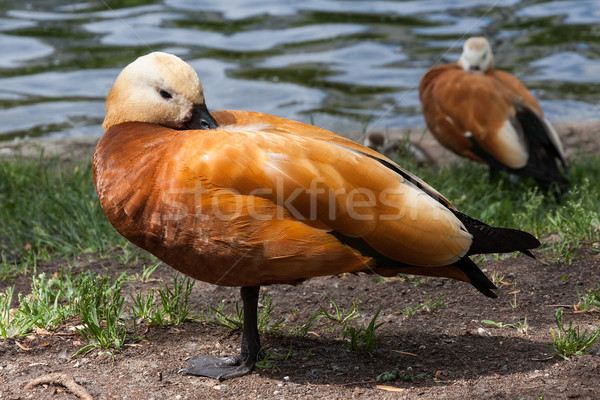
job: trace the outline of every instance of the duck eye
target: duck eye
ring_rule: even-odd
[[[172,97],[172,95],[168,92],[164,90],[160,89],[162,90],[159,90],[159,93],[163,99],[171,99]]]

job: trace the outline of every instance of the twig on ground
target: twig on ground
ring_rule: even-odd
[[[71,392],[79,397],[84,400],[93,400],[92,396],[91,396],[87,390],[76,382],[72,376],[62,373],[51,373],[39,377],[33,380],[26,385],[24,389],[29,389],[34,386],[41,384],[59,384],[63,386]]]
[[[25,351],[29,351],[33,349],[29,347],[27,347],[19,342],[17,341],[15,341],[15,344],[20,348]]]
[[[419,357],[418,355],[413,353],[407,352],[396,350],[390,350],[393,352],[403,355],[415,357]]]
[[[368,384],[377,383],[377,380],[364,380],[366,381],[361,381],[351,382],[340,384],[340,386],[348,386],[359,385]]]

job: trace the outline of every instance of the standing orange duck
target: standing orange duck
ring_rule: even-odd
[[[492,173],[498,170],[505,170],[511,173],[535,179],[542,189],[563,192],[568,189],[569,182],[562,172],[559,163],[566,170],[564,152],[558,135],[544,115],[536,99],[517,78],[505,72],[493,69],[493,55],[488,41],[482,37],[472,37],[465,42],[462,55],[457,63],[440,65],[432,68],[421,79],[419,93],[426,125],[441,144],[457,154],[489,165]]]
[[[493,284],[469,258],[471,254],[520,251],[531,256],[529,249],[539,246],[539,241],[528,233],[508,228],[493,228],[459,212],[433,188],[375,151],[315,126],[256,112],[238,111],[207,112],[201,82],[192,68],[175,56],[164,53],[151,53],[136,60],[121,72],[107,98],[106,106],[105,133],[97,145],[93,163],[94,183],[103,209],[109,221],[126,238],[183,273],[202,281],[225,286],[240,286],[244,309],[244,324],[241,355],[223,358],[208,356],[193,357],[184,373],[223,379],[249,374],[261,353],[257,322],[257,303],[260,285],[295,284],[312,277],[364,271],[389,276],[404,273],[447,277],[471,283],[486,296],[495,297]]]

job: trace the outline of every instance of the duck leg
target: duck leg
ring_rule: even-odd
[[[181,370],[182,374],[211,377],[220,380],[228,379],[242,376],[250,373],[253,369],[257,360],[261,353],[260,339],[257,326],[257,311],[259,286],[253,287],[242,287],[240,291],[244,309],[244,323],[242,337],[241,354],[236,356],[222,357],[218,357],[210,355],[197,356],[189,358],[190,367]]]
[[[488,182],[491,184],[497,184],[501,179],[501,177],[500,170],[492,166],[489,166],[489,178]]]

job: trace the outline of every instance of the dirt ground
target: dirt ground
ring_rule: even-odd
[[[228,355],[239,352],[240,332],[202,322],[189,322],[176,326],[149,329],[142,340],[126,347],[114,357],[95,351],[84,356],[71,357],[83,344],[80,336],[73,334],[68,322],[52,334],[38,334],[19,340],[0,340],[0,399],[74,399],[79,398],[61,385],[47,384],[24,388],[27,383],[44,374],[60,372],[72,377],[96,399],[291,399],[364,399],[539,399],[600,399],[600,342],[592,347],[589,355],[575,357],[568,361],[555,356],[548,346],[552,341],[551,328],[556,329],[555,312],[560,305],[566,310],[562,320],[592,331],[599,326],[598,313],[575,313],[572,307],[577,302],[576,287],[583,293],[600,283],[600,254],[597,250],[580,250],[572,265],[546,263],[543,254],[537,253],[537,259],[521,257],[485,261],[480,265],[507,284],[500,285],[497,299],[488,299],[467,284],[441,279],[378,279],[368,275],[346,275],[313,279],[298,286],[272,286],[264,289],[273,297],[274,317],[285,317],[288,325],[281,332],[262,335],[262,345],[282,358],[291,350],[290,358],[277,360],[274,368],[256,370],[250,375],[225,382],[177,374],[188,356],[203,354]],[[309,317],[330,304],[326,294],[347,311],[360,294],[357,308],[361,315],[354,325],[367,324],[380,307],[381,313],[377,321],[385,323],[375,332],[383,339],[373,354],[349,351],[345,348],[338,332],[330,333],[317,323],[306,336],[297,336],[289,330],[306,323]],[[206,311],[223,299],[230,305],[239,298],[239,290],[196,282],[191,298],[192,312]],[[111,259],[84,255],[78,259],[75,269],[107,270],[115,277],[125,270],[131,275],[141,272],[141,266],[126,267]],[[598,152],[597,124],[594,133],[574,134],[573,143],[584,152]],[[442,294],[445,305],[429,312],[422,310],[409,316],[400,311],[424,302],[426,296],[435,299]],[[0,292],[15,284],[15,292],[27,293],[30,283],[28,277],[22,276],[11,282],[0,281]],[[123,293],[129,295],[158,286],[157,282],[125,282]],[[511,324],[526,317],[528,328],[525,333],[510,327],[500,328],[480,322],[484,319]],[[162,264],[152,277],[170,284],[174,270]],[[67,264],[63,261],[40,263],[38,272],[54,273]],[[377,375],[398,369],[399,379],[387,382],[376,382]],[[70,150],[89,151],[90,145],[78,144]],[[4,145],[0,153],[8,156],[14,147]]]
[[[591,331],[599,325],[598,314],[572,313],[572,305],[577,302],[576,285],[583,293],[600,281],[600,254],[583,250],[573,265],[546,264],[541,256],[534,260],[524,257],[482,262],[488,274],[493,272],[505,282],[498,291],[499,299],[487,299],[467,284],[435,278],[414,280],[390,279],[380,281],[369,275],[348,275],[312,279],[299,286],[273,286],[266,289],[273,297],[274,317],[283,316],[289,321],[281,333],[263,335],[261,344],[283,358],[292,346],[290,358],[276,360],[277,368],[259,369],[244,378],[221,382],[212,379],[179,375],[178,370],[186,365],[186,357],[199,354],[229,355],[240,350],[240,332],[202,322],[188,322],[178,326],[149,329],[143,339],[113,357],[96,351],[84,356],[70,357],[83,343],[79,335],[70,335],[69,324],[65,324],[54,334],[39,334],[19,341],[7,340],[0,343],[0,373],[1,399],[77,399],[60,385],[41,385],[25,390],[24,385],[43,374],[61,372],[71,376],[96,399],[234,399],[257,398],[278,399],[301,398],[337,399],[356,398],[382,399],[395,398],[451,399],[484,398],[503,399],[570,398],[587,399],[600,398],[600,351],[596,344],[588,354],[567,361],[555,356],[547,346],[552,340],[550,329],[556,329],[554,317],[557,306],[565,306],[564,320]],[[330,296],[347,311],[360,293],[358,325],[367,324],[381,306],[379,321],[385,323],[377,331],[383,340],[374,353],[352,352],[344,347],[338,332],[331,334],[317,323],[305,337],[292,334],[290,328],[301,325],[322,306],[328,308]],[[223,298],[230,305],[239,297],[238,289],[219,287],[197,282],[191,297],[192,311],[206,310]],[[77,269],[109,270],[111,275],[141,273],[141,268],[125,267],[112,259],[86,258],[79,259]],[[435,299],[442,294],[446,306],[408,316],[399,311],[423,303],[427,294]],[[526,333],[510,327],[500,328],[480,322],[486,320],[509,323],[526,317],[528,326]],[[124,293],[130,295],[158,284],[133,281],[125,284]],[[15,284],[16,291],[27,292],[29,279],[22,275],[14,282],[0,282],[0,290]],[[152,277],[170,284],[173,270],[162,264]],[[401,378],[378,384],[376,376],[397,369]],[[41,264],[38,272],[57,273],[64,262]]]

